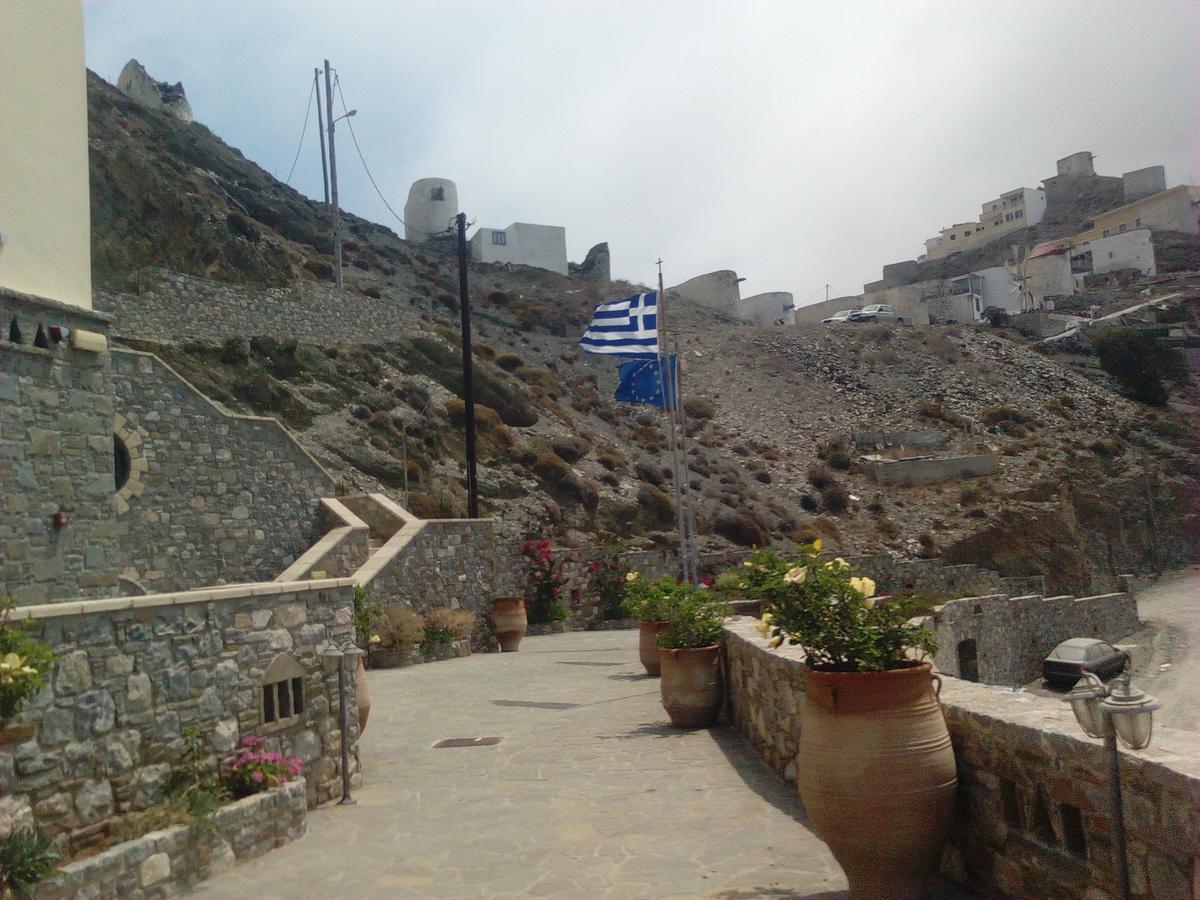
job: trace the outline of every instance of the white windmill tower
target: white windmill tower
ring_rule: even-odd
[[[1035,309],[1034,297],[1030,284],[1032,280],[1028,270],[1028,247],[1024,244],[1012,246],[1012,261],[1005,264],[1011,284],[1010,294],[1019,295],[1021,312],[1026,312]]]

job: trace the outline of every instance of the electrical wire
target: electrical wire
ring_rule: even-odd
[[[313,97],[316,89],[316,81],[314,79],[310,92],[302,131],[295,156],[287,177],[285,181],[285,185],[290,185],[290,180],[295,170],[303,144],[304,139],[306,135],[307,127],[311,114]]]
[[[369,180],[383,204],[395,219],[409,231],[428,237],[449,233],[450,229],[434,233],[426,232],[408,225],[394,210],[383,195],[374,178],[366,162],[359,145],[348,113],[348,109],[340,83],[339,77],[335,74],[334,82],[344,113],[343,117],[349,129],[359,159]]]

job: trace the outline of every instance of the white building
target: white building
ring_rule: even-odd
[[[428,240],[429,236],[446,231],[450,226],[450,222],[459,212],[457,189],[453,180],[439,178],[426,178],[415,181],[412,185],[404,208],[405,240],[416,242]]]
[[[470,241],[472,260],[488,263],[510,263],[547,269],[563,275],[568,275],[568,263],[564,227],[519,223],[514,223],[504,229],[479,228]]]
[[[989,242],[1009,232],[1040,223],[1045,214],[1046,206],[1045,192],[1041,189],[1019,188],[1004,193],[997,198],[981,204],[981,217],[976,221],[960,223],[941,230],[938,236],[925,240],[926,259],[931,260],[946,257]]]
[[[1156,264],[1151,231],[1147,229],[1139,229],[1105,237],[1093,238],[1073,242],[1071,260],[1073,272],[1077,275],[1096,274],[1126,269],[1135,269],[1145,276],[1157,275]]]

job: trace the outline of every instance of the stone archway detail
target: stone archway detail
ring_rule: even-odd
[[[114,505],[117,515],[128,513],[130,500],[141,495],[145,487],[143,476],[148,468],[148,463],[143,451],[143,439],[141,434],[124,416],[117,414],[114,419],[113,432],[114,439],[122,446],[128,458],[129,475],[127,479],[114,496]]]

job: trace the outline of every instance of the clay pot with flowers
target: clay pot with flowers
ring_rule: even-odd
[[[661,676],[660,684],[662,703],[675,727],[692,729],[707,727],[715,723],[723,701],[722,680],[720,670],[720,640],[722,623],[730,612],[729,605],[706,587],[682,583],[674,590],[667,612],[667,629],[657,637]]]
[[[660,676],[660,661],[657,639],[668,627],[667,614],[680,585],[674,578],[665,577],[652,581],[643,574],[631,571],[625,574],[624,597],[621,602],[621,610],[624,615],[639,620],[639,658],[648,676],[655,677]]]
[[[956,783],[954,754],[935,688],[940,682],[926,658],[937,650],[927,629],[908,622],[900,609],[876,602],[872,580],[855,576],[845,560],[821,560],[819,543],[801,547],[798,555],[785,559],[767,551],[751,557],[769,619],[764,627],[774,645],[783,640],[802,647],[806,655],[804,717],[797,761],[797,783],[809,818],[846,873],[854,898],[915,898],[921,896],[948,834]]]

